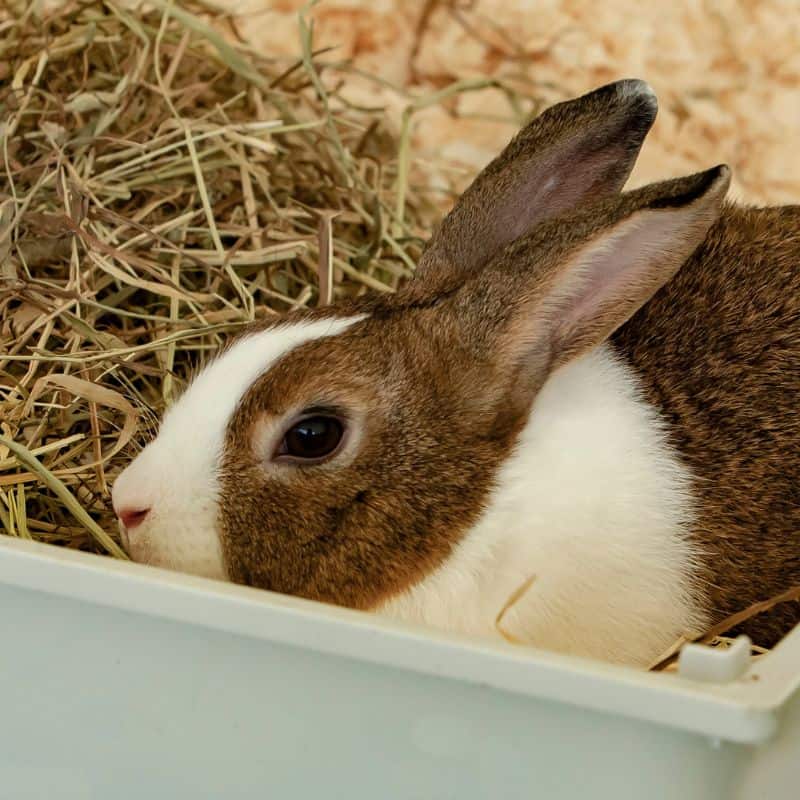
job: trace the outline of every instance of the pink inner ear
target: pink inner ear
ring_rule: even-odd
[[[647,210],[638,212],[611,230],[593,240],[577,254],[563,271],[553,299],[560,311],[557,338],[567,342],[587,327],[608,326],[612,330],[627,319],[637,308],[675,273],[687,256],[686,236],[697,216],[697,210],[690,208],[666,211]]]
[[[531,231],[541,221],[556,217],[572,210],[582,202],[602,198],[617,190],[618,186],[611,176],[618,171],[620,161],[625,157],[624,148],[611,147],[585,154],[581,152],[586,143],[579,141],[566,148],[559,147],[558,152],[537,156],[535,162],[526,164],[496,207],[492,239],[503,246]]]

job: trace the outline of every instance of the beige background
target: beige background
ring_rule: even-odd
[[[548,103],[574,95],[618,77],[642,77],[651,82],[660,98],[660,113],[631,181],[631,185],[694,171],[725,160],[735,168],[734,194],[754,202],[795,202],[800,201],[800,3],[796,0],[676,0],[672,2],[639,2],[632,0],[339,0],[324,0],[311,12],[316,22],[316,46],[336,46],[324,59],[352,58],[358,67],[382,77],[414,96],[425,95],[461,78],[497,77]],[[492,89],[460,95],[444,105],[419,112],[414,132],[414,155],[438,165],[456,165],[471,173],[495,154],[517,127],[505,94]],[[215,0],[231,12],[237,33],[263,53],[286,54],[297,52],[297,0]],[[347,95],[359,103],[387,105],[397,117],[408,101],[408,95],[358,79],[348,81]]]

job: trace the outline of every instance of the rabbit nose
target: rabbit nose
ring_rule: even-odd
[[[155,497],[153,484],[156,474],[150,464],[133,462],[117,477],[112,492],[112,506],[115,514],[126,531],[130,532],[141,525],[150,516],[154,506]]]
[[[138,508],[122,508],[116,513],[119,519],[127,530],[130,531],[142,523],[150,512],[150,508],[136,509]]]

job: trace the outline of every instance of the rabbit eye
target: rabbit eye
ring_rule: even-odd
[[[276,454],[277,461],[290,461],[318,462],[332,455],[339,447],[344,435],[345,429],[343,422],[334,416],[313,415],[305,418],[293,424],[285,434]]]

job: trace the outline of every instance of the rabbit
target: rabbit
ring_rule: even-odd
[[[753,209],[727,203],[728,166],[622,192],[657,109],[656,95],[644,81],[624,79],[548,109],[530,122],[476,178],[428,240],[414,276],[400,290],[256,322],[231,341],[167,411],[157,436],[118,477],[112,493],[124,545],[135,561],[327,602],[478,637],[509,636],[538,648],[643,668],[681,636],[695,636],[723,617],[800,581],[800,207]],[[761,645],[773,645],[799,619],[797,603],[742,626]],[[497,614],[526,581],[530,586],[504,614],[501,633]]]

